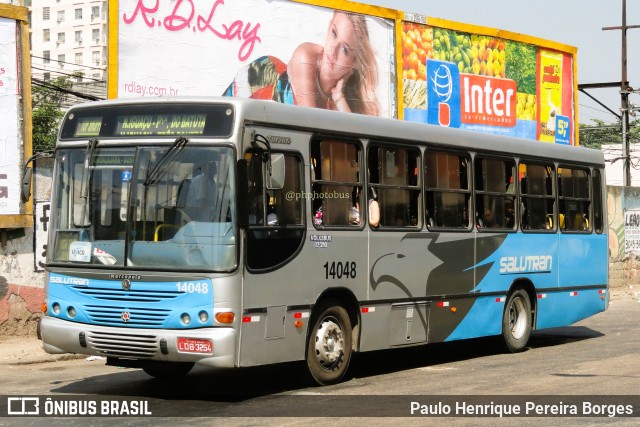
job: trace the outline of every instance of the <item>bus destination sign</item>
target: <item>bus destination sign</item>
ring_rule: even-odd
[[[203,135],[206,122],[206,114],[154,114],[152,115],[125,115],[117,117],[116,126],[114,132],[114,136],[159,136],[182,135]]]

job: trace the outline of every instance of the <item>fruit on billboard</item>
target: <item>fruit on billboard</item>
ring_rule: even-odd
[[[426,81],[426,59],[432,57],[433,45],[433,29],[424,25],[410,22],[404,22],[402,36],[403,40],[402,48],[403,78],[405,79]]]

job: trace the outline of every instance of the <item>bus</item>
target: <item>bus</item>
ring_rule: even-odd
[[[293,361],[303,362],[311,380],[321,386],[343,380],[354,353],[498,335],[508,351],[525,350],[532,330],[570,325],[608,308],[608,245],[605,204],[604,159],[600,151],[388,119],[248,99],[192,97],[95,101],[70,108],[62,121],[54,157],[51,223],[46,266],[46,297],[40,327],[45,351],[104,356],[108,365],[140,368],[153,377],[185,376],[195,364],[219,368],[238,368]]]

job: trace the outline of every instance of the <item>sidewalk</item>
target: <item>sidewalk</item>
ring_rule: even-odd
[[[67,354],[60,354],[54,355],[46,353],[42,347],[42,342],[35,337],[17,336],[0,336],[0,366],[7,365],[19,365],[51,362],[74,359],[84,358],[88,357],[87,355]]]
[[[0,366],[13,365],[23,365],[27,364],[52,362],[66,360],[79,359],[96,358],[93,356],[82,355],[76,354],[60,354],[54,355],[46,353],[42,347],[42,341],[38,340],[36,336],[6,336],[0,335]],[[615,304],[616,300],[627,299],[633,299],[640,303],[640,286],[626,286],[628,287],[610,289],[610,304]]]

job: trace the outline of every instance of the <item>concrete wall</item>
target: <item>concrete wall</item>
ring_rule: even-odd
[[[41,316],[41,307],[44,300],[44,275],[42,267],[36,267],[35,232],[48,224],[34,214],[34,227],[30,228],[11,230],[0,230],[0,334],[10,335],[35,334],[36,320]],[[35,204],[49,203],[51,196],[51,175],[53,162],[50,158],[37,161],[34,171],[34,184],[32,190],[32,196]]]
[[[639,227],[629,225],[625,226],[625,213],[640,210],[640,188],[632,187],[619,187],[609,186],[607,203],[609,231],[609,250],[610,254],[609,263],[609,278],[611,287],[637,286],[640,282],[640,251],[625,250],[629,242],[637,239],[637,231]]]
[[[0,334],[20,335],[25,334],[35,334],[35,324],[41,313],[41,305],[44,299],[44,274],[38,262],[41,258],[44,240],[36,237],[36,232],[47,226],[46,218],[41,215],[34,218],[34,227],[21,230],[0,230],[0,316]],[[640,252],[625,252],[625,210],[640,210],[640,188],[626,187],[608,187],[608,214],[609,236],[609,275],[611,288],[640,285]],[[36,180],[33,193],[36,203],[48,203],[50,197],[51,161],[40,160],[35,172]],[[627,233],[631,229],[626,227]]]

